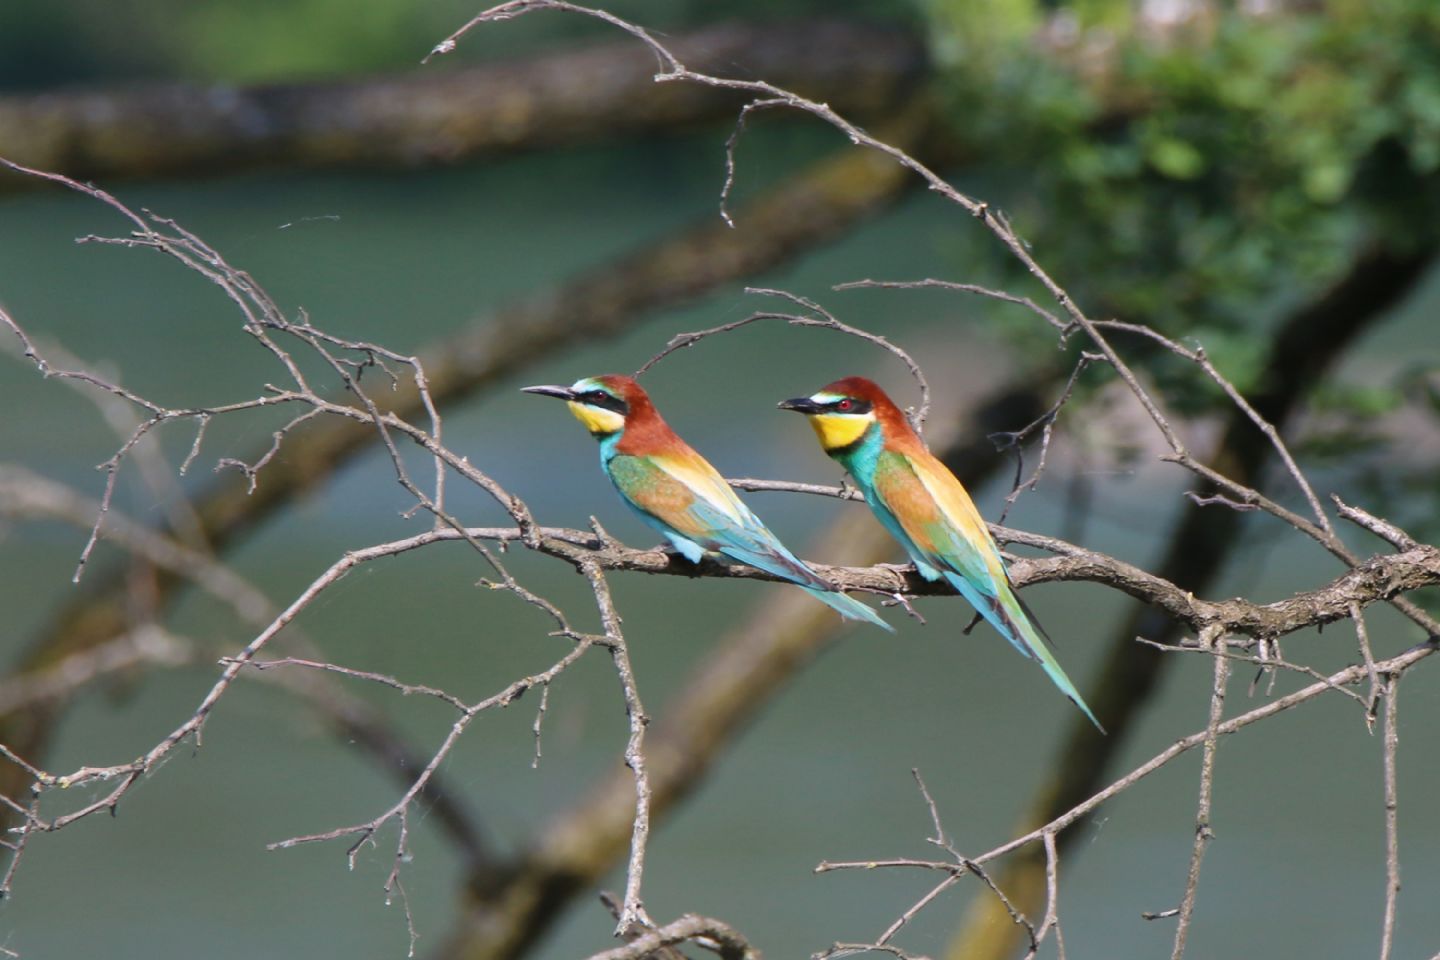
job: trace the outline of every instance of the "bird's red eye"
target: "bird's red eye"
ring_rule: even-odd
[[[854,405],[853,401],[849,398],[843,398],[836,404],[836,408],[841,411],[849,411]]]

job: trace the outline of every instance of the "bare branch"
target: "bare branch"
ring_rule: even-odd
[[[1035,944],[1029,952],[1031,956],[1038,952],[1038,944],[1044,940],[1050,930],[1054,930],[1056,938],[1058,960],[1065,960],[1066,956],[1063,937],[1060,927],[1058,901],[1059,903],[1058,884],[1059,858],[1055,832],[1045,832],[1042,836],[1046,860],[1046,910],[1035,940]]]
[[[916,281],[884,281],[866,279],[838,284],[832,288],[837,291],[868,288],[891,289],[910,289],[937,288],[973,294],[1022,306],[1045,321],[1064,336],[1073,330],[1073,326],[1062,322],[1051,312],[1041,307],[1029,298],[973,284],[928,278]]]
[[[631,769],[635,782],[635,808],[625,892],[616,930],[618,936],[636,925],[654,927],[643,907],[641,888],[649,831],[652,796],[644,751],[645,730],[650,721],[643,708],[626,644],[607,581],[597,564],[590,562],[582,565],[581,572],[590,583],[604,625],[606,640],[621,684],[630,727],[624,755],[626,765]]]
[[[1123,791],[1180,755],[1216,736],[1226,735],[1312,700],[1336,686],[1356,683],[1366,676],[1364,665],[1356,665],[1337,671],[1325,679],[1216,725],[1213,731],[1209,728],[1183,738],[1053,821],[975,858],[977,862],[984,863],[1041,839],[1046,831],[1059,831],[1072,824],[1113,796]],[[1404,672],[1417,663],[1440,650],[1440,639],[1432,639],[1377,664],[1377,669],[1387,673]]]
[[[496,382],[541,351],[625,328],[659,305],[686,299],[723,280],[778,263],[852,223],[856,217],[893,201],[902,191],[903,178],[883,164],[842,153],[813,164],[747,203],[758,223],[740,239],[725,228],[692,227],[587,273],[562,287],[473,325],[427,351],[428,365],[387,399],[389,413],[401,418],[408,410],[433,412],[437,405]],[[197,505],[205,539],[218,549],[294,495],[320,481],[385,429],[405,429],[394,424],[377,425],[369,411],[337,402],[325,408],[326,423],[305,431],[305,440],[266,466],[269,480],[247,493],[247,484],[225,485]],[[303,315],[293,323],[247,275],[224,266],[220,256],[174,222],[130,212],[110,196],[69,179],[7,163],[8,168],[91,195],[129,219],[134,234],[113,242],[167,253],[221,287],[245,318],[244,327],[285,367],[287,376],[305,383],[291,359],[271,334],[297,337],[313,348],[314,329]],[[128,629],[111,614],[122,606],[126,583],[112,573],[95,593],[70,604],[22,658],[22,672],[49,662],[52,649],[79,650],[104,643]],[[62,704],[48,701],[38,712],[3,718],[6,739],[33,756],[42,752]],[[197,458],[206,426],[215,414],[298,400],[269,385],[261,399],[227,406],[167,412],[177,417],[193,415],[198,426],[183,468]],[[334,361],[354,382],[371,365],[396,374],[382,358],[363,353],[355,357],[336,355]],[[164,575],[155,577],[153,605],[172,599],[179,577]],[[498,585],[543,608],[541,600],[503,572]],[[450,456],[445,464],[478,483],[483,475],[467,474],[464,458]],[[4,774],[7,790],[24,790],[11,766]],[[443,511],[443,476],[436,479],[434,502]],[[22,350],[33,344],[16,328]],[[106,523],[106,535],[113,537],[113,513]],[[830,188],[833,181],[847,184],[843,193]]]
[[[1408,550],[1416,544],[1415,540],[1398,527],[1359,508],[1348,505],[1337,495],[1332,494],[1332,500],[1336,505],[1339,516],[1356,524],[1388,542],[1398,550]]]
[[[194,420],[196,433],[184,466],[196,459],[211,418],[283,403],[296,405],[291,420],[253,462],[222,457],[219,466],[239,466],[251,491],[295,428],[321,418],[356,423],[387,451],[396,481],[433,520],[428,533],[347,553],[269,620],[242,651],[222,661],[222,673],[190,717],[135,762],[52,776],[7,748],[4,755],[36,778],[36,803],[4,797],[5,807],[23,822],[1,890],[7,889],[26,838],[116,806],[131,786],[192,734],[198,743],[207,716],[241,671],[280,668],[377,683],[400,692],[437,698],[458,712],[449,732],[393,805],[370,821],[280,841],[275,848],[344,837],[352,840],[350,859],[392,822],[399,835],[384,890],[402,899],[413,953],[417,935],[400,872],[410,853],[411,805],[430,786],[440,765],[475,718],[540,686],[542,699],[533,725],[536,762],[550,683],[595,644],[609,649],[629,718],[629,861],[617,932],[634,940],[596,957],[619,960],[688,940],[716,948],[725,957],[751,957],[754,949],[721,923],[689,916],[659,928],[646,915],[641,892],[652,813],[679,793],[676,765],[700,761],[646,756],[646,714],[606,575],[612,570],[652,574],[775,579],[759,570],[708,560],[694,566],[657,551],[631,550],[605,534],[539,526],[526,504],[488,473],[445,447],[436,397],[421,359],[330,335],[303,316],[287,317],[255,281],[173,220],[131,210],[95,187],[6,163],[12,169],[62,184],[109,205],[131,223],[130,235],[87,240],[163,252],[217,285],[244,316],[243,330],[274,358],[286,384],[229,406],[174,409],[85,372],[59,369],[37,353],[23,329],[3,316],[41,374],[73,379],[134,407],[136,421],[104,468],[107,479],[79,565],[83,569],[102,533],[111,534],[111,499],[124,461],[156,428],[172,420]],[[1400,594],[1440,582],[1440,550],[1337,501],[1343,515],[1388,540],[1399,552],[1363,560],[1345,547],[1276,429],[1215,369],[1201,349],[1190,350],[1144,327],[1090,319],[1039,266],[1004,214],[959,191],[905,151],[871,135],[822,104],[763,81],[727,79],[693,71],[647,30],[606,12],[558,0],[514,0],[478,15],[433,51],[447,53],[464,33],[480,23],[549,8],[598,18],[645,44],[658,62],[657,83],[683,83],[746,95],[726,152],[726,177],[720,204],[723,220],[735,175],[734,147],[749,113],[780,107],[813,115],[904,169],[976,219],[1045,288],[1060,308],[1056,315],[1025,299],[966,285],[950,286],[1029,307],[1066,337],[1082,331],[1090,346],[1053,409],[1019,433],[1042,431],[1039,465],[1024,485],[1019,470],[1010,501],[1039,481],[1055,420],[1087,363],[1104,360],[1143,408],[1170,451],[1163,459],[1183,465],[1216,491],[1194,501],[1264,510],[1320,543],[1352,568],[1328,584],[1272,604],[1205,600],[1165,578],[1064,541],[996,528],[998,539],[1047,549],[1053,556],[1014,562],[1016,584],[1086,579],[1135,595],[1198,630],[1214,668],[1208,725],[1056,817],[975,859],[962,855],[945,835],[936,803],[916,774],[940,845],[952,861],[888,860],[865,864],[939,870],[944,876],[866,948],[906,955],[888,941],[968,872],[979,879],[1029,937],[1031,957],[1052,928],[1060,951],[1057,837],[1099,805],[1196,746],[1204,746],[1195,838],[1174,947],[1175,960],[1183,955],[1209,834],[1215,760],[1221,736],[1326,694],[1370,679],[1372,710],[1383,678],[1386,716],[1387,905],[1381,954],[1390,952],[1399,879],[1395,815],[1394,695],[1398,677],[1437,649],[1437,623]],[[463,542],[494,572],[485,585],[510,592],[545,613],[572,646],[549,667],[472,703],[441,690],[306,657],[259,658],[260,652],[330,586],[368,561],[448,541]],[[1164,407],[1106,337],[1114,331],[1143,336],[1201,367],[1285,464],[1315,517],[1301,516],[1248,485],[1193,457]],[[1288,666],[1275,641],[1296,629],[1353,618],[1365,662],[1319,678],[1316,683],[1226,721],[1223,709],[1232,656],[1225,650],[1228,635],[1252,638],[1263,664]],[[499,559],[505,544],[561,559],[585,575],[605,629],[602,637],[578,632],[560,607],[524,586]],[[922,402],[912,416],[918,428],[929,409],[929,389],[918,363],[883,338],[846,326],[813,301],[775,290],[758,290],[797,303],[807,315],[765,314],[678,338],[639,371],[685,345],[763,319],[835,329],[887,348],[907,363],[920,386]],[[1011,902],[983,865],[1038,841],[1044,846],[1046,913],[1038,929],[1023,912],[1035,910],[1034,898]],[[908,606],[907,596],[952,592],[949,585],[924,582],[912,569],[883,565],[856,568],[816,567],[839,587],[877,592]],[[1375,660],[1362,613],[1373,602],[1391,602],[1433,636],[1401,655]],[[513,526],[472,527],[446,507],[446,474],[452,470],[498,503]],[[48,789],[118,780],[101,798],[46,821],[38,815],[38,794]],[[427,454],[434,481],[411,476],[410,446]],[[385,388],[417,394],[419,403],[399,411],[380,394]],[[526,862],[506,882],[516,889],[545,870]],[[802,490],[806,485],[748,481],[749,489]],[[602,866],[596,859],[565,876],[572,885]],[[322,395],[319,381],[333,379],[344,390],[339,400]],[[806,491],[853,500],[851,491],[809,487]],[[324,364],[313,384],[305,372],[314,357]],[[826,871],[859,864],[821,864]]]
[[[1392,952],[1400,881],[1399,854],[1397,765],[1398,742],[1397,699],[1400,674],[1393,673],[1388,676],[1384,694],[1382,745],[1383,749],[1383,777],[1386,845],[1385,850],[1386,873],[1385,902],[1380,953],[1380,960],[1389,960]]]
[[[1257,638],[1249,641],[1258,650],[1258,655],[1249,655],[1226,650],[1209,650],[1195,644],[1170,645],[1153,641],[1143,637],[1136,637],[1135,641],[1143,645],[1169,653],[1189,653],[1209,657],[1224,657],[1234,662],[1254,665],[1260,668],[1257,677],[1268,673],[1273,677],[1279,670],[1297,673],[1325,683],[1327,678],[1312,667],[1292,662],[1270,651],[1278,645],[1274,638]],[[1342,686],[1335,686],[1331,689],[1336,693],[1351,699],[1368,711],[1369,705],[1367,698]],[[1243,646],[1247,642],[1235,638],[1226,645]]]
[[[1172,353],[1198,365],[1207,376],[1220,387],[1231,401],[1267,439],[1310,506],[1319,529],[1333,538],[1334,532],[1329,520],[1311,486],[1298,466],[1275,425],[1264,419],[1234,385],[1217,370],[1202,347],[1191,350],[1145,326],[1114,321],[1100,321],[1095,326],[1122,331],[1146,337],[1159,343]]]
[[[1200,637],[1200,647],[1222,654],[1214,657],[1214,674],[1210,702],[1210,713],[1205,738],[1195,822],[1195,834],[1184,894],[1179,908],[1177,928],[1171,960],[1179,960],[1183,956],[1198,889],[1200,871],[1206,848],[1213,837],[1211,818],[1215,761],[1218,748],[1218,731],[1223,718],[1223,710],[1231,661],[1223,655],[1225,640],[1222,628],[1209,628]]]
[[[1246,501],[1239,501],[1220,494],[1203,496],[1193,491],[1188,491],[1184,494],[1194,505],[1202,507],[1209,506],[1223,506],[1238,512],[1248,512],[1260,510],[1259,504]]]
[[[1197,630],[1222,625],[1227,632],[1256,637],[1274,637],[1349,618],[1351,601],[1364,605],[1394,599],[1398,594],[1440,583],[1440,548],[1423,545],[1405,553],[1374,557],[1321,588],[1262,605],[1239,598],[1208,602],[1121,560],[1053,538],[994,525],[990,528],[998,541],[1036,547],[1057,554],[1048,558],[1014,558],[1009,567],[1016,586],[1053,582],[1082,580],[1106,585],[1158,607]],[[661,549],[634,549],[612,540],[603,543],[592,531],[537,526],[533,549],[580,568],[590,562],[602,570],[675,576],[733,578],[783,582],[783,578],[749,566],[706,558],[697,565]],[[945,583],[924,580],[911,566],[883,563],[868,567],[845,567],[813,562],[811,567],[844,590],[860,590],[885,595],[925,596],[954,595],[954,588]],[[515,526],[433,530],[350,553],[356,564],[444,542],[525,543],[528,533]],[[756,489],[788,489],[792,485],[765,483]],[[835,488],[823,488],[827,494],[838,494]]]
[[[743,935],[729,925],[711,918],[688,914],[670,923],[639,936],[625,945],[591,955],[587,960],[644,960],[663,948],[693,941],[711,950],[724,960],[760,960],[759,951],[752,947]]]
[[[1018,431],[991,433],[990,438],[999,450],[1014,450],[1016,460],[1016,469],[1011,491],[1007,496],[998,523],[1004,524],[1010,510],[1023,492],[1034,489],[1045,468],[1054,426],[1060,412],[1071,396],[1080,376],[1090,363],[1104,359],[1097,354],[1082,353],[1058,399],[1046,413]],[[1022,482],[1024,462],[1021,443],[1038,428],[1042,434],[1038,462],[1029,479]]]
[[[425,787],[471,722],[482,713],[493,708],[508,706],[533,687],[548,684],[588,651],[598,638],[583,637],[563,656],[543,672],[514,681],[499,691],[473,704],[465,706],[423,770],[395,804],[375,818],[364,823],[341,827],[318,833],[297,836],[269,844],[267,849],[278,850],[304,844],[350,837],[357,838],[347,852],[353,868],[355,855],[365,844],[373,842],[374,835],[385,825],[406,815],[410,805]],[[229,668],[237,670],[245,664],[232,662]],[[407,835],[402,831],[399,843],[403,846]]]
[[[788,106],[787,101],[779,98],[753,100],[743,105],[737,115],[734,127],[725,144],[725,175],[719,197],[719,213],[725,224],[733,229],[735,225],[728,208],[729,199],[736,179],[736,168],[735,152],[750,114],[765,109]]]
[[[921,397],[920,407],[908,412],[911,422],[919,429],[928,415],[930,404],[930,388],[918,363],[904,350],[883,337],[841,322],[823,307],[814,301],[786,291],[766,288],[746,288],[746,293],[784,298],[810,312],[813,316],[766,312],[758,312],[742,319],[704,330],[677,334],[670,339],[662,350],[647,360],[634,374],[637,378],[668,356],[712,336],[727,333],[759,321],[778,320],[794,326],[825,328],[859,338],[880,347],[898,357],[907,367],[919,386]]]
[[[361,679],[387,686],[407,696],[428,696],[444,702],[463,714],[471,708],[459,698],[443,690],[425,685],[409,684],[388,675],[345,667],[337,664],[296,657],[289,657],[274,659],[263,659],[253,658],[245,663],[234,657],[224,657],[219,661],[224,665],[248,666],[258,672],[280,667],[298,667],[312,669],[357,679]]]
[[[1354,622],[1359,649],[1367,672],[1369,683],[1369,691],[1363,702],[1366,708],[1366,717],[1367,725],[1372,725],[1377,711],[1379,699],[1383,694],[1380,676],[1375,666],[1375,661],[1369,638],[1368,630],[1362,610],[1358,604],[1351,604],[1350,617]]]

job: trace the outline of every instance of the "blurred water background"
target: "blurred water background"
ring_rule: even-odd
[[[804,956],[837,940],[871,939],[932,880],[886,871],[813,876],[817,861],[930,855],[928,816],[909,773],[920,769],[959,848],[974,854],[1004,841],[1052,755],[1072,708],[985,627],[960,637],[969,616],[954,600],[921,602],[928,627],[890,614],[897,636],[855,627],[773,702],[688,803],[653,834],[645,900],[656,918],[691,909],[731,921],[772,957]],[[183,748],[123,802],[115,819],[98,817],[33,843],[1,918],[0,945],[30,957],[403,957],[408,938],[399,905],[382,905],[393,836],[362,852],[350,873],[340,842],[267,853],[267,842],[370,818],[394,801],[397,786],[357,753],[338,746],[292,698],[263,683],[240,683],[206,724],[203,749]],[[498,307],[716,211],[725,130],[540,154],[427,173],[256,173],[210,180],[116,185],[125,202],[178,219],[327,331],[408,352]],[[1351,704],[1334,696],[1228,738],[1223,749],[1191,957],[1370,955],[1376,948],[1383,881],[1380,748]],[[96,202],[48,190],[0,196],[0,301],[43,343],[56,342],[145,395],[171,405],[240,401],[283,375],[216,289],[157,255],[72,242],[126,227]],[[300,625],[332,660],[476,698],[550,662],[564,648],[530,607],[471,585],[485,572],[465,548],[431,548],[358,570],[307,610]],[[646,383],[672,424],[727,474],[828,482],[838,477],[802,424],[773,405],[845,373],[867,373],[904,393],[905,371],[884,354],[832,333],[760,325],[677,354],[648,375]],[[593,514],[627,543],[648,545],[654,537],[624,512],[596,466],[594,445],[562,409],[513,388],[635,368],[676,333],[737,319],[764,303],[733,285],[688,308],[667,310],[619,337],[545,356],[510,382],[446,413],[446,441],[529,502],[543,524],[584,527]],[[931,196],[917,196],[842,240],[755,281],[818,298],[845,320],[889,337],[923,358],[943,412],[997,384],[1012,361],[975,321],[976,304],[925,292],[830,292],[831,284],[864,277],[965,279],[972,224]],[[445,779],[501,849],[527,834],[621,762],[626,720],[612,670],[597,654],[555,684],[545,722],[544,759],[532,770],[534,697],[477,722],[443,767]],[[1139,917],[1177,902],[1192,839],[1198,750],[1106,805],[1063,865],[1061,912],[1070,956],[1149,957],[1168,951],[1173,926]],[[284,604],[344,551],[422,530],[383,455],[371,452],[243,541],[230,559],[275,601]],[[1080,532],[1086,545],[1143,565],[1157,558],[1189,483],[1178,468],[1146,462],[1101,471],[1068,454],[1063,436],[1047,479],[1011,513],[1011,525],[1047,533]],[[777,586],[618,575],[613,579],[648,708],[657,714],[716,636]],[[79,393],[6,356],[0,367],[0,456],[97,496],[117,440]],[[1427,956],[1440,945],[1440,920],[1417,906],[1440,894],[1440,838],[1425,814],[1440,785],[1430,732],[1440,720],[1440,688],[1424,668],[1402,686],[1400,791],[1404,886],[1396,956]],[[147,748],[191,711],[217,670],[200,664],[130,677],[70,709],[47,769],[122,762]],[[66,598],[84,533],[58,524],[13,524],[0,534],[0,642],[12,658]],[[1129,601],[1097,586],[1070,583],[1025,591],[1083,691]],[[1315,545],[1260,519],[1216,594],[1275,600],[1340,572]],[[1204,725],[1210,661],[1193,656],[1176,665],[1115,770],[1116,775]],[[1382,380],[1418,357],[1440,358],[1434,281],[1369,339],[1340,375]],[[404,879],[425,954],[456,915],[457,860],[421,817]],[[834,147],[833,136],[792,126],[761,126],[747,143],[743,186],[750,191]],[[750,494],[749,501],[801,553],[830,519],[858,506],[784,494]],[[593,626],[583,582],[561,562],[511,553],[515,572]],[[600,948],[608,922],[597,902],[583,898],[535,956],[573,958]],[[437,744],[453,718],[435,704],[355,683],[421,744]],[[250,637],[209,602],[184,600],[174,629],[220,649],[239,649]],[[261,416],[213,431],[186,487],[203,490],[216,457],[250,450],[275,424]],[[911,950],[938,956],[976,886],[921,914],[907,940]],[[1355,657],[1353,630],[1343,626],[1286,640],[1338,668]],[[1377,654],[1393,654],[1422,638],[1379,609],[1368,619]],[[141,520],[159,516],[160,505],[131,477],[118,503]],[[1068,485],[1085,469],[1091,496],[1079,526],[1066,509]],[[456,494],[470,523],[498,522],[503,515],[480,497]],[[993,518],[1009,483],[1004,469],[976,497]],[[162,438],[177,463],[193,435],[172,425]],[[1248,702],[1238,673],[1231,708],[1264,700],[1264,683]]]

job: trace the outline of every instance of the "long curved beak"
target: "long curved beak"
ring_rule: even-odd
[[[573,400],[575,396],[574,391],[568,387],[556,385],[536,385],[521,388],[522,392],[554,397],[567,400]]]
[[[790,410],[810,415],[818,413],[824,409],[822,405],[808,398],[803,397],[784,400],[778,403],[778,408]]]

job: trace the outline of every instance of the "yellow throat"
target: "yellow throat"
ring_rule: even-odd
[[[621,430],[625,424],[625,417],[617,412],[573,401],[567,401],[567,405],[572,413],[591,433],[606,434]]]
[[[858,440],[875,420],[873,414],[837,414],[823,413],[809,416],[808,419],[822,446],[826,451],[846,447]]]

